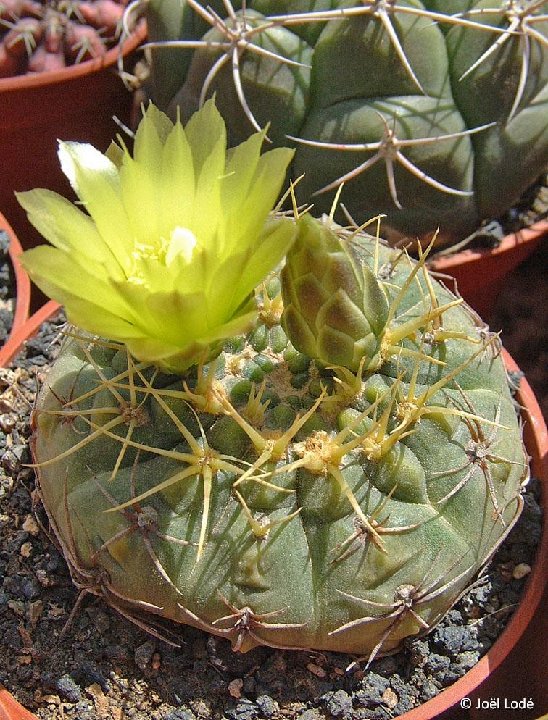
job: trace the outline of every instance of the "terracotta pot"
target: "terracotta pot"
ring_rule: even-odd
[[[25,342],[36,334],[42,323],[46,321],[59,309],[60,305],[55,301],[49,300],[38,310],[29,317],[25,322],[21,323],[19,327],[13,328],[9,338],[5,345],[0,350],[0,367],[7,367],[18,353],[23,347]]]
[[[15,310],[10,333],[6,341],[5,345],[9,343],[12,335],[22,326],[29,317],[31,289],[30,281],[27,274],[23,269],[19,261],[19,256],[22,252],[22,248],[16,235],[4,216],[0,212],[0,231],[4,231],[7,235],[9,239],[9,256],[12,266],[15,280],[16,292],[16,299]]]
[[[506,276],[520,263],[526,259],[536,248],[542,238],[548,235],[548,220],[543,220],[530,227],[506,236],[497,248],[481,250],[464,250],[451,255],[435,258],[428,264],[434,272],[449,276],[449,279],[439,278],[451,291],[456,290],[452,279],[456,281],[459,293],[466,301],[484,320],[489,321],[495,306],[497,296],[503,288]]]
[[[491,718],[482,711],[478,714],[460,705],[463,698],[469,699],[474,709],[478,698],[489,698],[484,693],[484,687],[498,668],[499,674],[497,697],[516,697],[508,691],[516,682],[516,675],[509,680],[504,671],[505,661],[516,664],[524,682],[530,689],[533,685],[532,676],[537,672],[539,692],[546,692],[542,677],[543,659],[542,653],[529,664],[529,674],[524,668],[523,658],[515,657],[513,650],[537,612],[548,583],[548,432],[537,401],[527,381],[522,378],[516,400],[521,404],[524,427],[524,440],[529,454],[532,474],[541,481],[543,512],[543,530],[535,561],[519,605],[502,633],[485,656],[458,681],[424,704],[400,716],[400,720],[495,720],[501,717],[500,710]],[[54,314],[60,306],[55,302],[50,300],[14,334],[14,341],[1,359],[7,365],[22,348],[26,340],[36,333],[42,323]],[[0,689],[0,720],[37,720],[34,716],[23,710],[14,702],[5,689]],[[503,358],[508,371],[516,372],[520,369],[510,355],[503,349]],[[529,716],[519,710],[520,720],[538,717],[538,713]],[[545,635],[540,637],[540,642],[545,642]]]
[[[26,219],[26,215],[15,199],[14,192],[42,186],[69,196],[72,192],[61,170],[57,156],[57,139],[89,142],[101,149],[106,149],[119,128],[113,120],[113,115],[125,123],[129,122],[133,95],[126,89],[117,73],[117,63],[122,55],[127,68],[130,56],[147,35],[145,25],[141,24],[121,47],[112,48],[104,56],[56,71],[0,79],[0,164],[2,168],[2,182],[0,186],[0,208],[12,225],[25,250],[43,240]]]
[[[1,684],[0,686],[0,720],[37,720],[36,716],[25,710]]]

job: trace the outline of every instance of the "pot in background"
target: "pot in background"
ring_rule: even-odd
[[[467,249],[456,253],[434,257],[429,263],[430,269],[437,274],[438,279],[452,291],[455,292],[455,280],[459,293],[464,299],[485,321],[489,322],[496,304],[497,298],[503,287],[508,274],[533,253],[543,237],[548,236],[548,220],[541,220],[531,226],[505,236],[497,247],[492,249]]]
[[[60,169],[57,154],[57,139],[88,142],[105,151],[118,129],[113,117],[129,125],[133,98],[117,72],[117,64],[122,58],[125,69],[130,69],[134,52],[146,37],[146,27],[142,21],[125,42],[109,50],[105,55],[56,71],[24,75],[0,79],[0,163],[2,167],[2,182],[0,186],[0,209],[9,219],[24,248],[28,249],[43,241],[41,237],[28,221],[25,213],[15,198],[14,192],[43,186],[67,196],[72,196],[72,190]]]

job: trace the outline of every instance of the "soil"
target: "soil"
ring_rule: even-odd
[[[0,230],[0,347],[4,344],[8,336],[12,326],[15,308],[15,279],[11,262],[9,258],[9,237],[5,231]]]
[[[388,720],[431,698],[471,668],[500,633],[519,600],[542,529],[537,482],[532,480],[525,495],[525,508],[519,523],[497,553],[490,567],[428,637],[408,639],[399,654],[375,660],[368,670],[345,654],[275,650],[261,647],[243,655],[233,653],[228,643],[188,627],[170,626],[181,644],[177,649],[141,630],[93,596],[78,596],[64,561],[48,533],[47,522],[36,492],[27,444],[29,433],[28,419],[36,389],[55,353],[54,339],[64,322],[61,316],[45,326],[10,369],[0,370],[0,572],[4,580],[0,592],[0,680],[22,704],[44,720],[68,719],[205,720],[211,718],[233,720],[278,719],[319,720],[326,718]],[[500,315],[519,337],[523,323],[537,316],[525,308],[521,314]],[[519,293],[501,308],[519,306]],[[529,323],[526,345],[538,334]],[[538,288],[529,297],[538,302]]]

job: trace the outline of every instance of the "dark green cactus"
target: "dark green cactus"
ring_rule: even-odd
[[[548,153],[546,106],[548,99],[548,16],[545,2],[530,0],[248,0],[244,10],[240,1],[146,0],[151,45],[151,97],[174,116],[177,106],[186,117],[214,92],[234,144],[258,127],[270,123],[269,136],[275,144],[295,143],[296,151],[292,171],[294,177],[305,175],[297,190],[300,201],[313,200],[318,211],[328,212],[336,186],[345,181],[341,200],[357,224],[380,212],[386,214],[385,229],[390,236],[428,234],[441,227],[438,244],[460,240],[485,220],[504,213],[547,167]]]
[[[424,633],[437,622],[484,565],[518,517],[527,464],[496,336],[487,335],[468,308],[429,276],[422,253],[419,263],[369,237],[344,231],[327,218],[320,222],[305,215],[296,221],[298,235],[280,278],[276,273],[258,291],[259,320],[249,335],[231,338],[215,361],[188,369],[180,376],[165,374],[150,364],[133,360],[124,346],[71,330],[37,401],[32,442],[43,500],[78,586],[103,597],[127,617],[153,628],[157,616],[192,625],[231,640],[235,649],[245,651],[259,644],[288,648],[315,648],[364,654],[369,659],[397,648],[406,636]]]

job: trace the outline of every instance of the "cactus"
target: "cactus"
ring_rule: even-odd
[[[0,78],[18,75],[51,71],[104,55],[118,40],[126,3],[122,0],[0,0]]]
[[[270,123],[269,136],[275,145],[293,143],[296,149],[292,177],[305,176],[296,191],[301,202],[313,201],[318,212],[328,212],[337,186],[344,183],[341,202],[357,224],[380,212],[387,216],[383,227],[389,239],[430,234],[438,228],[437,246],[462,240],[482,222],[502,215],[545,170],[548,159],[548,139],[544,110],[548,95],[548,17],[545,3],[537,0],[250,0],[246,3],[226,0],[207,3],[196,0],[141,0],[146,7],[151,51],[150,96],[171,115],[179,108],[185,118],[214,92],[234,143],[256,128]]]
[[[32,220],[55,246],[28,250],[23,261],[41,287],[66,304],[68,314],[85,327],[68,329],[58,358],[40,392],[34,412],[32,446],[42,499],[79,589],[102,597],[128,619],[169,640],[162,619],[193,625],[230,640],[238,652],[263,644],[279,648],[310,648],[358,653],[369,661],[398,647],[405,637],[427,632],[459,597],[496,550],[520,514],[527,464],[496,336],[489,333],[467,307],[429,275],[422,250],[418,262],[358,229],[342,228],[328,215],[319,220],[295,206],[293,216],[267,216],[266,200],[259,215],[247,217],[257,192],[274,202],[291,153],[277,149],[257,157],[262,132],[231,152],[225,172],[218,157],[224,141],[220,118],[209,101],[186,129],[149,107],[137,133],[134,159],[118,144],[105,157],[85,146],[61,146],[62,165],[91,216],[42,189],[19,196]],[[229,283],[248,282],[226,315],[220,312],[227,303],[222,277],[235,265]],[[211,319],[219,313],[219,328],[202,330],[202,342],[191,334],[200,324],[192,313],[195,303]],[[152,310],[157,309],[147,340],[135,341]],[[126,262],[139,293],[131,291],[123,277]],[[202,288],[185,286],[197,272]],[[212,211],[217,181],[222,203]],[[146,258],[139,234],[148,231]],[[126,235],[124,215],[134,223]],[[109,304],[101,318],[100,302]],[[170,295],[160,304],[161,289]],[[88,245],[93,236],[95,260]]]

